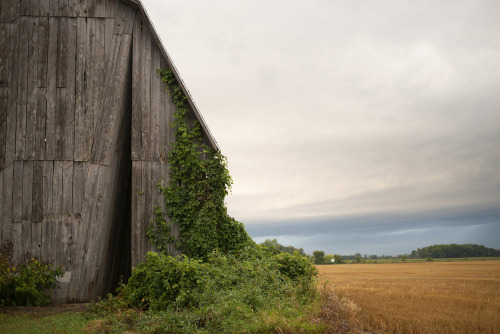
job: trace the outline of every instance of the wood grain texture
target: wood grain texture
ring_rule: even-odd
[[[9,25],[5,23],[0,23],[0,45],[2,46],[0,49],[0,87],[7,86],[8,82],[8,68],[9,64],[8,60],[9,42]]]
[[[38,77],[37,79],[38,72],[37,68],[38,64],[38,47],[39,21],[38,17],[29,17],[29,21],[28,26],[29,30],[28,35],[28,67],[27,76],[23,79],[27,81],[27,96],[26,119],[26,142],[25,144],[26,154],[24,158],[33,160],[39,156],[36,151],[36,134],[38,106]]]
[[[2,231],[2,241],[12,241],[12,233],[13,211],[13,186],[14,176],[13,172],[14,168],[14,164],[11,163],[4,168],[2,172],[3,174],[3,189],[0,189],[2,198],[3,208],[1,213],[2,215],[3,222],[0,228]]]
[[[43,219],[43,200],[44,196],[43,192],[44,174],[44,161],[33,161],[33,187],[32,192],[33,196],[32,203],[32,217],[31,221],[34,223],[41,223]]]
[[[9,66],[8,106],[6,120],[6,141],[5,164],[7,165],[13,162],[15,158],[17,113],[18,73],[18,65],[17,67],[19,45],[18,40],[18,21],[9,24],[9,63],[13,66]]]
[[[17,103],[16,132],[16,159],[20,160],[25,158],[26,154],[26,128],[27,88],[28,63],[29,53],[28,47],[29,33],[29,18],[25,16],[19,17],[19,35],[16,43],[19,43],[19,51],[17,63],[18,71],[18,78],[17,82],[18,86]]]
[[[14,167],[13,181],[12,190],[12,221],[16,223],[22,223],[22,214],[23,192],[23,161],[16,161],[13,163]]]
[[[51,17],[49,20],[49,42],[48,53],[47,76],[47,100],[46,123],[46,147],[45,158],[48,160],[54,160],[56,156],[56,115],[57,87],[56,77],[57,69],[57,39],[59,27],[59,19]]]

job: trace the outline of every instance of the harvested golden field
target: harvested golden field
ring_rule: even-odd
[[[364,330],[379,333],[489,333],[496,334],[500,333],[500,261],[471,261],[469,262],[439,262],[417,263],[329,265],[318,266],[321,282],[328,281],[339,295],[347,297],[361,309],[356,318]]]

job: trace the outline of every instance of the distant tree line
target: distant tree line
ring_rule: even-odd
[[[296,248],[292,246],[284,246],[278,243],[276,239],[266,239],[261,245],[274,248],[278,251],[284,252],[292,254],[296,251],[313,261],[316,264],[338,264],[347,262],[351,263],[353,262],[360,263],[368,261],[399,259],[404,262],[407,259],[414,259],[421,258],[425,259],[440,258],[456,258],[479,257],[500,257],[500,251],[492,248],[488,248],[482,245],[472,244],[457,244],[435,245],[429,246],[412,251],[411,254],[405,254],[393,256],[391,255],[370,255],[357,253],[352,255],[325,254],[325,252],[320,250],[315,250],[312,255],[306,254],[302,248]]]
[[[286,246],[282,245],[277,242],[277,239],[266,239],[261,245],[271,248],[273,248],[279,251],[292,254],[296,251],[305,256],[306,255],[303,249],[304,248],[296,248],[292,246]]]
[[[442,245],[436,245],[428,246],[423,248],[419,248],[415,251],[412,251],[412,255],[415,255],[419,258],[454,258],[477,257],[496,257],[500,256],[500,250],[495,249],[486,247],[482,245],[472,244],[444,244]]]

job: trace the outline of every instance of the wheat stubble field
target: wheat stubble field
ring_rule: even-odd
[[[355,318],[365,330],[373,332],[410,333],[500,333],[500,261],[471,261],[469,262],[439,262],[417,263],[329,265],[318,266],[321,282],[328,281],[339,295],[348,298],[360,308]]]

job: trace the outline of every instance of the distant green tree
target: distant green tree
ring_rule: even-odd
[[[324,259],[325,255],[324,251],[316,250],[314,252],[313,250],[314,263],[317,264],[322,264],[324,263]]]
[[[362,258],[360,253],[357,253],[353,256],[355,256],[355,261],[356,263],[360,263]]]
[[[334,254],[335,264],[339,264],[343,263],[343,260],[341,255],[335,254],[335,256]]]
[[[292,254],[296,251],[298,251],[301,255],[305,256],[306,255],[303,248],[296,248],[292,246],[284,246],[278,243],[276,239],[266,239],[261,245],[271,248],[273,248],[281,252]]]
[[[322,263],[327,264],[333,264],[332,259],[334,259],[334,255],[332,254],[326,254],[324,257],[324,262]]]

